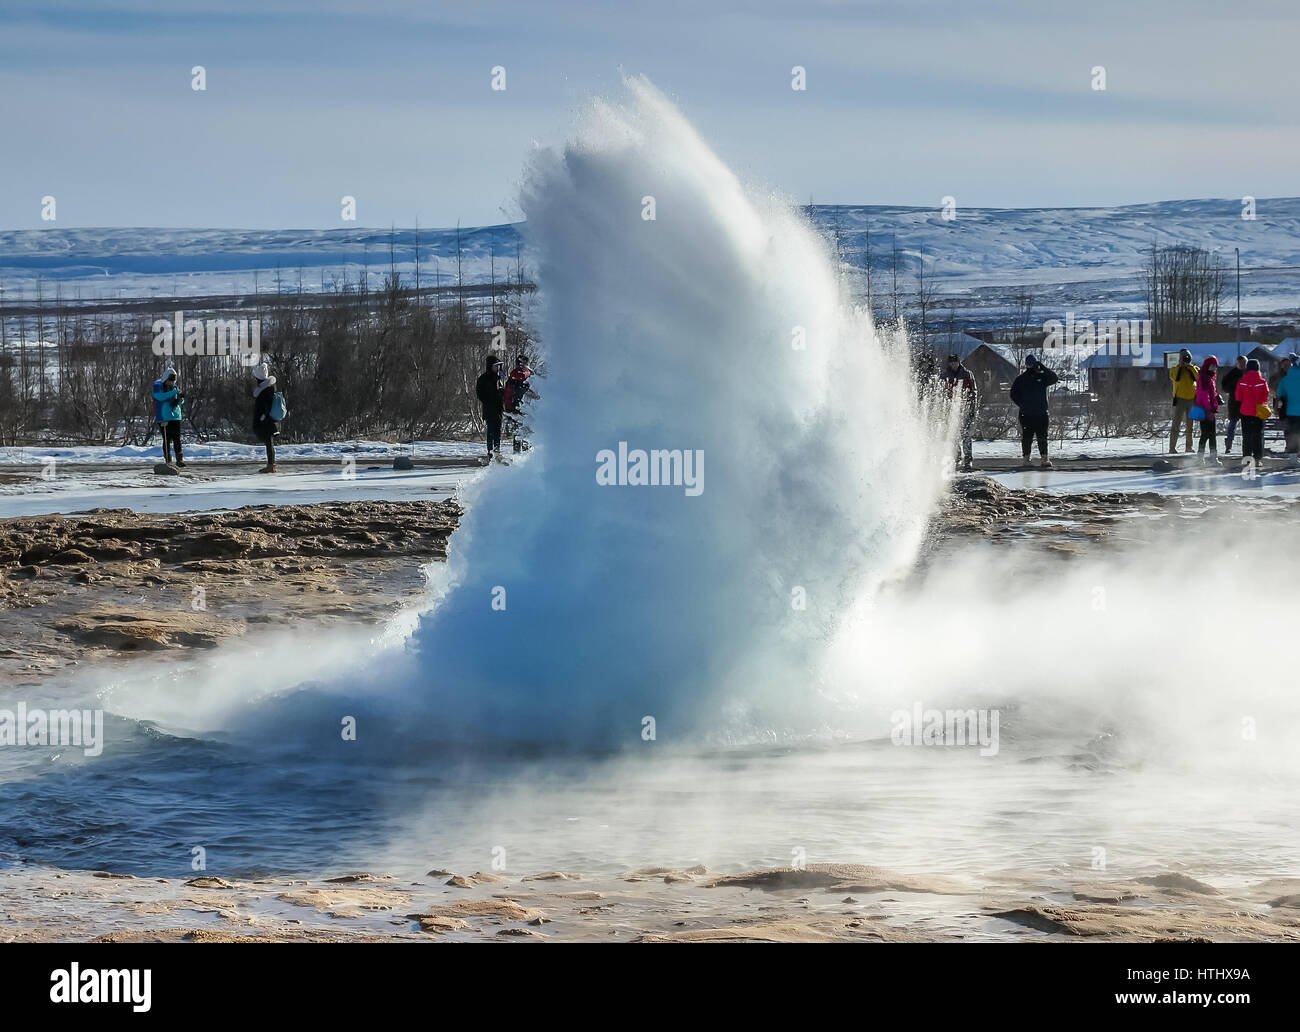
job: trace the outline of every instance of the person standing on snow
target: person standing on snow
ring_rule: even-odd
[[[169,367],[154,385],[153,390],[156,417],[162,434],[162,445],[164,462],[171,465],[173,448],[175,455],[175,464],[179,467],[184,468],[180,431],[183,414],[184,396],[177,387],[177,372]]]
[[[1300,464],[1300,362],[1296,362],[1296,356],[1289,356],[1285,361],[1287,369],[1280,379],[1275,392],[1282,418],[1285,435],[1285,450],[1288,457],[1288,466],[1294,468]]]
[[[1193,428],[1190,411],[1194,404],[1199,369],[1192,362],[1191,352],[1185,348],[1180,351],[1179,363],[1170,369],[1169,374],[1173,384],[1173,420],[1170,435],[1170,454],[1177,454],[1177,441],[1181,427],[1185,421],[1185,453],[1190,454],[1192,450],[1193,438]]]
[[[1264,418],[1266,413],[1261,412],[1260,406],[1266,406],[1269,398],[1269,386],[1261,374],[1259,360],[1252,359],[1247,362],[1247,368],[1237,385],[1235,393],[1241,407],[1243,450],[1243,467],[1253,460],[1254,467],[1257,471],[1262,463]]]
[[[963,471],[969,472],[973,470],[973,436],[978,408],[978,389],[973,375],[964,367],[959,356],[954,353],[948,357],[946,367],[941,376],[948,401],[961,406],[960,423],[960,444],[956,458],[960,464],[964,457]]]
[[[266,453],[266,466],[257,472],[265,474],[273,474],[277,472],[273,438],[280,433],[279,424],[270,417],[275,394],[276,377],[269,374],[269,368],[265,362],[254,367],[253,374],[256,381],[252,391],[254,401],[253,424],[254,433],[264,446]]]
[[[1194,409],[1200,409],[1200,437],[1198,447],[1198,454],[1204,462],[1218,466],[1216,426],[1217,413],[1222,402],[1217,386],[1218,358],[1211,354],[1205,360],[1197,376],[1197,384],[1194,402]],[[1207,440],[1209,444],[1210,456],[1206,459],[1205,454]]]
[[[1026,359],[1025,369],[1013,382],[1009,392],[1011,401],[1019,407],[1019,420],[1022,430],[1022,452],[1024,465],[1030,465],[1031,445],[1036,437],[1041,468],[1054,468],[1048,454],[1048,430],[1049,422],[1048,389],[1059,381],[1059,377],[1030,354]]]
[[[1236,397],[1236,387],[1247,367],[1247,358],[1243,355],[1239,355],[1234,366],[1224,376],[1222,382],[1222,390],[1228,401],[1228,421],[1225,444],[1225,455],[1230,454],[1232,445],[1241,416],[1241,406]]]
[[[504,386],[502,380],[503,363],[497,355],[489,353],[486,357],[486,369],[476,381],[476,395],[481,404],[482,416],[486,425],[487,448],[489,461],[495,456],[500,459],[501,426],[504,408]]]

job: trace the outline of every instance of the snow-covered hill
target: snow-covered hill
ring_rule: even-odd
[[[1220,252],[1229,268],[1235,264],[1234,248],[1241,248],[1243,311],[1260,313],[1295,311],[1300,297],[1300,197],[1257,200],[1255,219],[1243,219],[1241,199],[1171,201],[1111,208],[1010,209],[957,208],[951,220],[940,209],[875,206],[819,206],[811,209],[814,220],[830,235],[838,228],[844,262],[860,271],[871,257],[875,293],[885,293],[894,240],[901,253],[901,290],[915,292],[916,270],[922,259],[936,291],[957,298],[964,311],[1003,311],[1021,286],[1029,286],[1037,296],[1036,309],[1132,312],[1142,299],[1138,273],[1151,242],[1196,244]],[[364,268],[376,287],[393,262],[406,281],[415,278],[416,230],[361,229],[256,231],[204,229],[54,229],[0,232],[0,280],[5,300],[33,299],[39,278],[46,296],[101,298],[235,294],[275,290],[277,276],[285,289],[320,290],[345,277],[354,281]],[[468,284],[516,277],[521,252],[524,277],[529,277],[528,256],[515,225],[419,231],[420,274],[423,285],[450,285],[456,282],[459,233],[461,275]],[[857,276],[854,287],[865,290],[865,276]]]

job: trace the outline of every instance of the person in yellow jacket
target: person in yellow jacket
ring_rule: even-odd
[[[1192,449],[1193,435],[1193,423],[1190,416],[1196,394],[1196,387],[1200,369],[1193,364],[1191,352],[1187,349],[1181,349],[1179,357],[1179,363],[1168,371],[1173,384],[1173,420],[1170,435],[1169,453],[1177,454],[1177,441],[1181,425],[1185,425],[1185,452],[1190,453]]]

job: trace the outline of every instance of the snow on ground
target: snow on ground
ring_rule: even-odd
[[[216,441],[186,446],[187,471],[179,478],[153,474],[153,463],[162,461],[159,447],[0,448],[0,464],[41,467],[48,456],[56,459],[52,480],[33,477],[0,485],[0,518],[86,511],[93,508],[123,508],[152,513],[217,510],[264,504],[308,504],[338,500],[440,500],[450,496],[464,479],[479,473],[480,442],[417,442],[414,453],[416,470],[392,471],[391,458],[410,453],[410,446],[370,441],[295,444],[277,447],[277,458],[341,463],[337,469],[283,467],[274,476],[253,472],[265,460],[262,446]],[[1254,481],[1242,479],[1233,456],[1211,473],[1202,466],[1160,475],[1144,470],[1113,471],[1068,469],[1015,471],[991,475],[1004,487],[1070,494],[1097,492],[1145,492],[1252,497],[1300,497],[1300,470],[1273,471]],[[1062,458],[1122,459],[1163,457],[1166,441],[1143,438],[1111,438],[1053,443],[1053,455]],[[975,442],[976,463],[981,458],[1015,458],[1021,454],[1018,440]],[[204,470],[205,463],[248,462],[248,474]],[[463,459],[466,464],[420,469],[420,459]],[[348,455],[356,457],[355,477],[345,476],[341,458]],[[94,470],[94,465],[108,467],[139,462],[139,469]]]
[[[1120,458],[1149,457],[1153,460],[1164,455],[1168,446],[1167,434],[1164,438],[1135,438],[1131,437],[1091,438],[1083,440],[1049,441],[1049,454],[1067,458],[1116,459]],[[974,452],[977,462],[980,457],[995,458],[1015,458],[1022,455],[1020,439],[1007,439],[974,442]],[[1033,457],[1037,462],[1037,452],[1035,443]]]
[[[134,461],[162,462],[161,444],[153,446],[0,447],[0,464],[42,465],[47,457],[54,457],[57,463],[118,464]],[[1162,456],[1167,448],[1167,438],[1116,437],[1050,442],[1051,455],[1074,458],[1084,456],[1101,459]],[[277,458],[282,460],[303,459],[338,461],[345,455],[353,455],[358,459],[390,459],[402,454],[411,454],[411,445],[371,441],[347,441],[276,445]],[[222,441],[211,441],[203,444],[186,442],[184,446],[187,464],[208,461],[264,462],[264,451],[261,445]],[[484,454],[482,442],[422,441],[414,445],[414,458],[476,459]],[[1014,458],[1021,454],[1020,440],[975,441],[975,457]]]
[[[463,481],[483,470],[479,466],[447,467],[395,471],[388,467],[365,468],[359,464],[353,477],[344,476],[341,470],[289,469],[274,475],[247,474],[206,477],[189,470],[182,476],[154,475],[151,467],[136,473],[87,472],[74,475],[58,475],[51,481],[34,480],[0,486],[0,518],[82,512],[96,508],[125,508],[144,513],[165,513],[218,510],[269,504],[312,504],[332,501],[411,500],[439,501],[451,496]]]
[[[1244,479],[1236,469],[1236,462],[1229,462],[1212,473],[1202,467],[1162,474],[1145,471],[1096,471],[1034,470],[992,474],[990,478],[1009,489],[1036,490],[1060,494],[1078,494],[1096,492],[1152,493],[1281,498],[1300,498],[1300,470],[1285,470],[1267,473],[1253,480]]]
[[[366,459],[391,459],[399,455],[413,455],[415,460],[434,458],[475,459],[484,455],[483,442],[421,441],[412,445],[362,440],[318,443],[276,444],[277,461],[304,459],[340,461],[344,455],[352,455],[359,461]],[[161,443],[152,446],[0,447],[0,465],[43,465],[51,457],[58,463],[92,464],[96,463],[115,464],[136,461],[162,462]],[[223,441],[201,443],[184,441],[183,445],[186,464],[210,461],[264,463],[266,454],[262,445]]]

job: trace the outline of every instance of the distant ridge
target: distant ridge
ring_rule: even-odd
[[[955,219],[945,220],[941,209],[882,205],[818,205],[803,208],[829,238],[838,231],[843,262],[862,276],[870,249],[873,270],[888,270],[895,239],[908,292],[922,258],[937,291],[993,303],[1011,287],[1024,284],[1050,297],[1131,307],[1135,300],[1133,281],[1152,242],[1193,244],[1221,252],[1229,266],[1235,263],[1234,248],[1241,248],[1244,302],[1260,310],[1295,308],[1300,290],[1300,197],[1257,199],[1255,220],[1243,219],[1241,199],[1176,200],[1102,208],[956,208]],[[212,295],[275,290],[277,273],[283,289],[321,290],[364,273],[376,288],[392,262],[407,283],[414,279],[417,235],[414,228],[349,227],[329,230],[266,230],[111,228],[12,230],[0,232],[0,281],[6,301],[33,296],[39,279],[46,296],[125,297]],[[527,252],[518,225],[419,229],[420,275],[424,287],[456,283],[457,233],[460,239],[460,273],[466,284],[529,277]]]

